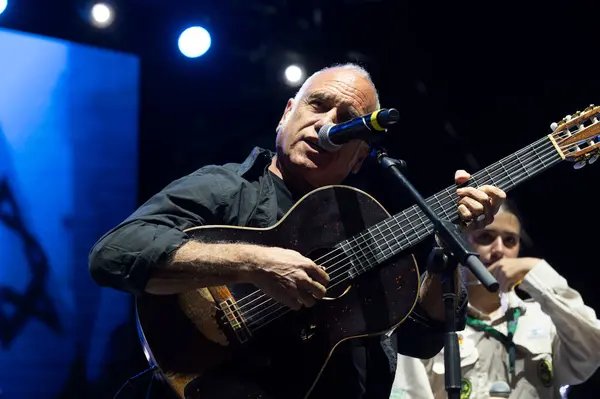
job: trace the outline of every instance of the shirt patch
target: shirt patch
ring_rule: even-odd
[[[535,327],[537,328],[532,328],[529,332],[527,338],[530,339],[538,339],[547,337],[546,330],[545,328],[539,327]]]
[[[550,387],[553,383],[553,374],[552,365],[546,360],[541,360],[538,364],[537,370],[538,376],[540,380],[544,387]]]
[[[461,384],[460,399],[467,399],[470,397],[472,390],[472,385],[471,383],[468,379],[465,378],[461,379]]]

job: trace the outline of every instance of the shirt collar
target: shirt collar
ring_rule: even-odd
[[[265,172],[265,168],[269,165],[274,155],[272,151],[258,147],[254,147],[252,151],[246,159],[240,164],[238,168],[237,173],[241,176],[247,177],[249,175],[253,175],[260,176]]]
[[[494,322],[504,317],[506,312],[510,308],[520,308],[522,314],[526,313],[526,303],[513,291],[507,293],[501,293],[501,306],[496,310],[489,314],[485,314],[474,307],[469,303],[468,305],[467,312],[469,316],[478,319],[483,320],[487,320]]]

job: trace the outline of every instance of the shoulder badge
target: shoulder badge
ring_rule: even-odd
[[[553,373],[552,366],[549,361],[545,360],[541,360],[538,364],[537,370],[538,374],[538,378],[539,378],[544,387],[550,387],[553,383]]]
[[[461,384],[460,399],[467,399],[470,397],[472,390],[472,385],[471,383],[468,379],[465,378],[461,379]]]

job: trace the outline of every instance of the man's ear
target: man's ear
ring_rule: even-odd
[[[294,105],[294,99],[290,98],[287,103],[282,116],[279,122],[277,129],[279,130],[287,120],[289,117],[292,109]]]

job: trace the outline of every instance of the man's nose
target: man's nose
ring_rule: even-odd
[[[337,113],[336,108],[332,108],[332,109],[327,112],[328,113],[323,114],[321,118],[316,122],[314,126],[316,131],[318,132],[322,127],[328,124],[333,124],[337,123]]]

